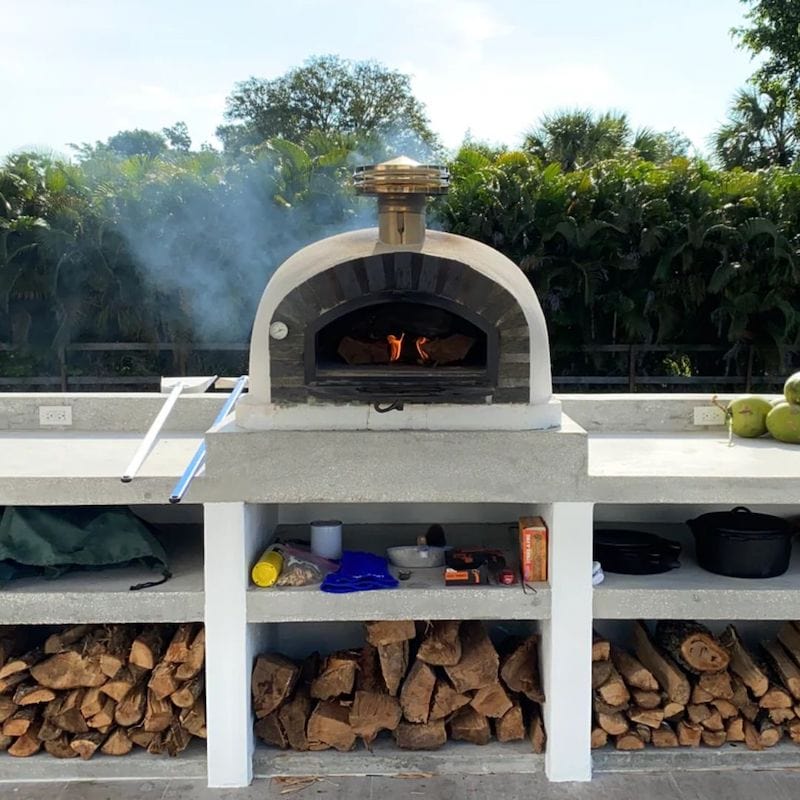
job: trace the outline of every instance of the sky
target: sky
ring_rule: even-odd
[[[634,127],[677,128],[703,151],[709,136],[724,119],[731,97],[755,69],[748,54],[736,48],[729,29],[743,22],[744,5],[735,0],[309,0],[0,0],[0,156],[26,147],[68,153],[68,144],[104,140],[119,130],[134,128],[158,129],[185,120],[196,147],[205,142],[220,146],[213,132],[223,120],[225,100],[236,82],[252,76],[274,78],[313,55],[333,53],[353,60],[374,59],[410,75],[415,95],[426,105],[430,121],[448,148],[458,147],[467,132],[475,139],[515,146],[543,113],[574,107],[625,111]]]

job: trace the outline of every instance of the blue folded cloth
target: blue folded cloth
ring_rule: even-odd
[[[398,580],[389,573],[387,559],[370,553],[355,551],[343,551],[339,570],[326,576],[321,585],[322,591],[333,593],[343,593],[390,588],[394,588],[399,585]]]

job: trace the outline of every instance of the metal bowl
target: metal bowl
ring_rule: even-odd
[[[446,548],[415,545],[411,546],[399,546],[387,548],[387,555],[391,564],[397,567],[409,569],[416,569],[434,567],[440,567],[444,565]]]

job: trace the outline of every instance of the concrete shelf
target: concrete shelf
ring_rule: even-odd
[[[255,777],[324,775],[329,776],[366,775],[375,776],[386,775],[393,776],[425,773],[457,775],[468,774],[493,774],[506,772],[523,773],[539,773],[544,771],[544,756],[532,753],[529,741],[502,743],[494,741],[484,746],[461,742],[449,742],[439,750],[428,752],[415,752],[400,750],[390,738],[381,737],[375,742],[370,752],[362,747],[347,753],[333,751],[309,752],[288,752],[261,745],[256,746],[253,768]]]
[[[619,527],[638,527],[682,542],[681,568],[657,575],[623,575],[606,573],[605,581],[594,589],[593,612],[595,619],[636,619],[781,620],[800,618],[800,552],[796,552],[787,573],[779,577],[761,580],[731,578],[714,574],[701,569],[695,561],[694,544],[683,525],[627,524]]]
[[[202,621],[204,617],[203,557],[202,530],[195,528],[161,537],[167,553],[173,577],[163,584],[131,592],[129,586],[160,579],[159,573],[144,567],[129,567],[70,572],[57,579],[26,578],[10,582],[0,590],[0,624],[71,624],[113,622],[169,622]]]

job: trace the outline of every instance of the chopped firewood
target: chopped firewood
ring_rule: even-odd
[[[645,691],[658,691],[660,687],[651,671],[642,665],[640,661],[623,650],[613,647],[611,655],[614,666],[628,686]]]
[[[401,621],[381,621],[365,623],[366,635],[366,641],[370,644],[377,647],[385,645],[399,643],[405,641],[414,639],[416,635],[416,629],[414,621],[410,620],[403,620]]]
[[[592,661],[592,689],[595,690],[605,683],[610,677],[613,666],[612,661],[609,660],[605,661]]]
[[[691,704],[687,706],[686,711],[689,720],[694,723],[699,724],[711,716],[712,713],[708,705],[704,704],[699,704],[697,705]]]
[[[187,657],[176,669],[175,676],[178,681],[186,681],[192,678],[201,671],[205,662],[205,629],[202,625],[198,630],[189,648],[189,652]]]
[[[448,717],[453,713],[470,702],[470,696],[456,692],[448,681],[440,678],[437,682],[433,692],[431,708],[429,719],[434,720],[443,719]]]
[[[515,701],[506,713],[495,721],[495,735],[499,742],[505,742],[521,740],[525,738],[525,726],[521,705]]]
[[[108,697],[102,692],[100,687],[95,687],[86,690],[81,701],[80,708],[81,714],[85,719],[89,719],[102,710]]]
[[[132,642],[128,659],[129,664],[148,670],[153,670],[158,662],[165,648],[162,632],[160,628],[155,626],[148,626]]]
[[[748,720],[744,720],[744,740],[746,745],[749,750],[758,751],[765,749],[765,747],[761,741],[758,729],[754,723]]]
[[[120,670],[114,678],[107,681],[100,689],[102,693],[112,698],[117,702],[124,700],[132,690],[140,684],[144,684],[145,679],[149,673],[141,668],[134,666],[127,666]]]
[[[458,333],[442,338],[433,338],[425,342],[418,342],[417,349],[425,354],[430,362],[441,365],[454,364],[464,360],[475,343],[475,338]]]
[[[615,737],[615,748],[618,750],[625,751],[640,750],[645,748],[645,743],[641,736],[636,731],[629,731],[627,732]]]
[[[166,749],[165,742],[166,732],[157,732],[152,734],[152,738],[146,748],[148,753],[152,755],[163,755]]]
[[[769,678],[758,665],[744,646],[734,626],[730,624],[719,637],[720,642],[729,654],[730,658],[730,670],[741,679],[745,686],[750,689],[753,695],[758,698],[765,694],[769,688]]]
[[[145,731],[142,725],[137,725],[126,729],[129,737],[134,744],[144,749],[148,749],[150,745],[159,735],[158,733]]]
[[[677,724],[676,729],[678,740],[680,746],[694,747],[698,747],[701,743],[703,727],[699,724],[683,720],[679,720]]]
[[[59,690],[96,687],[105,683],[107,677],[102,671],[98,658],[93,656],[85,656],[74,650],[69,650],[51,656],[31,667],[31,676],[40,684],[48,688]]]
[[[646,725],[636,724],[632,730],[636,732],[639,737],[645,744],[649,744],[651,741],[651,735],[652,729]]]
[[[759,708],[757,704],[751,700],[748,690],[744,683],[738,676],[734,676],[732,683],[734,691],[734,696],[731,701],[745,718],[754,721],[759,713]]]
[[[384,340],[362,340],[349,336],[343,336],[337,347],[337,354],[350,366],[369,364],[386,364],[390,362],[390,352],[388,343]]]
[[[610,714],[614,714],[620,712],[626,712],[630,707],[630,703],[625,703],[618,705],[610,705],[604,702],[599,697],[595,697],[593,701],[593,708],[597,713]]]
[[[661,708],[662,700],[660,692],[653,692],[636,689],[631,689],[631,696],[633,704],[642,708],[649,709]]]
[[[661,748],[665,748],[678,747],[679,743],[676,733],[668,723],[664,722],[659,727],[652,730],[651,737],[651,741],[654,747]]]
[[[800,667],[793,661],[780,643],[776,641],[764,641],[761,646],[771,666],[775,671],[782,684],[795,699],[800,699]]]
[[[8,660],[0,670],[0,680],[5,679],[26,671],[43,659],[44,654],[41,648],[36,648],[16,658]]]
[[[776,725],[780,725],[792,720],[796,717],[795,711],[792,709],[773,709],[768,712],[768,716],[771,722]]]
[[[723,719],[729,719],[738,715],[738,709],[734,704],[728,700],[719,698],[711,701],[710,705],[715,708],[722,718]]]
[[[170,698],[174,705],[179,708],[189,708],[193,706],[202,693],[205,685],[204,673],[200,673],[170,694]]]
[[[416,660],[403,683],[400,695],[400,704],[405,718],[411,722],[424,723],[428,721],[431,699],[436,680],[436,676],[432,668],[422,661]]]
[[[67,734],[63,734],[55,740],[45,740],[43,744],[46,752],[50,755],[56,758],[63,759],[74,758],[78,757],[78,753],[73,750],[70,745],[70,738]]]
[[[49,655],[56,654],[65,650],[85,637],[92,629],[91,625],[82,624],[69,627],[56,634],[49,635],[44,644],[44,654]]]
[[[40,740],[45,741],[53,740],[59,738],[64,732],[49,719],[45,718],[41,724],[38,735]]]
[[[726,741],[731,742],[744,742],[745,738],[744,733],[744,718],[736,716],[728,721],[726,727]]]
[[[666,656],[659,651],[642,623],[638,622],[633,625],[633,635],[636,655],[639,660],[654,676],[671,701],[685,706],[690,700],[691,688],[688,680],[683,672]]]
[[[352,749],[356,740],[356,736],[349,722],[350,710],[336,702],[320,701],[311,713],[308,724],[307,735],[310,742],[319,742],[334,748],[339,751],[348,751]]]
[[[708,703],[714,699],[714,695],[706,690],[698,683],[693,686],[690,701],[691,704],[696,705]]]
[[[793,704],[790,694],[784,689],[773,685],[767,692],[760,697],[758,704],[760,708],[764,709],[787,708],[791,708]]]
[[[594,727],[591,732],[591,749],[598,749],[606,746],[608,742],[608,733],[600,727]]]
[[[356,691],[350,713],[349,722],[354,733],[362,738],[367,745],[371,744],[382,730],[394,731],[400,722],[402,717],[401,701],[385,692],[371,691]]]
[[[665,720],[674,720],[684,714],[685,710],[685,706],[682,704],[669,701],[664,704],[664,716]]]
[[[101,669],[106,676],[114,679],[122,669],[128,664],[134,632],[131,626],[118,624],[105,627],[97,638],[100,650],[99,657]]]
[[[356,677],[355,689],[358,691],[365,691],[370,692],[375,691],[380,692],[385,690],[385,685],[381,674],[377,648],[371,645],[367,644],[361,648],[359,654]]]
[[[628,713],[628,717],[632,722],[644,725],[650,728],[659,728],[663,722],[664,718],[663,711],[658,709],[654,709],[650,710],[641,708],[631,708]]]
[[[453,666],[459,663],[462,654],[461,643],[459,632],[461,623],[457,621],[438,621],[429,623],[425,636],[418,649],[417,658],[431,665],[444,666]]]
[[[787,726],[787,731],[792,741],[797,744],[800,744],[800,718],[796,718],[788,722]]]
[[[86,692],[81,689],[75,689],[59,696],[45,707],[44,716],[56,726],[69,733],[79,734],[88,732],[89,728],[81,712],[81,705]]]
[[[763,718],[758,725],[760,742],[763,746],[768,748],[777,744],[782,737],[782,729],[773,724],[768,718]]]
[[[111,756],[119,756],[126,755],[133,749],[133,743],[129,737],[125,729],[118,726],[109,736],[100,749],[103,754]]]
[[[159,699],[148,689],[146,710],[143,721],[143,726],[145,731],[158,733],[162,732],[168,728],[173,718],[173,711],[172,706],[168,699]]]
[[[88,727],[96,729],[103,729],[112,725],[115,720],[115,714],[116,704],[113,699],[107,698],[102,710],[96,714],[87,721]]]
[[[498,682],[478,690],[469,704],[479,713],[487,717],[494,718],[500,718],[514,705],[502,685]]]
[[[151,674],[147,685],[149,689],[158,699],[163,699],[171,695],[178,690],[179,684],[175,676],[176,666],[163,660],[156,665]],[[194,698],[192,698],[188,705],[193,704]],[[202,672],[198,676],[202,682]]]
[[[352,693],[354,687],[359,658],[356,651],[342,651],[326,657],[316,678],[311,682],[310,693],[312,698],[323,700],[329,700]]]
[[[168,755],[173,758],[185,750],[189,745],[191,738],[191,734],[184,728],[180,724],[177,720],[173,720],[173,722],[164,736],[163,742]]]
[[[598,725],[609,734],[613,736],[620,735],[627,731],[630,726],[628,720],[622,713],[611,714],[597,713]]]
[[[465,706],[454,715],[449,724],[451,739],[467,741],[477,745],[486,745],[491,738],[491,731],[488,719],[470,706]]]
[[[715,731],[720,731],[724,730],[724,725],[722,717],[718,711],[714,710],[710,715],[703,720],[701,724],[706,730]]]
[[[295,686],[300,672],[296,664],[288,659],[278,654],[272,653],[258,656],[256,660],[252,677],[252,691],[254,711],[258,718],[264,717],[276,710],[289,695]]]
[[[182,663],[188,660],[190,651],[190,646],[198,631],[198,625],[195,623],[184,623],[179,625],[168,646],[163,657],[164,661],[177,664]]]
[[[5,736],[0,732],[0,752],[5,752],[12,745],[14,741],[14,737]]]
[[[538,656],[539,636],[533,635],[523,641],[507,655],[503,659],[500,671],[500,676],[507,687],[513,692],[520,692],[533,702],[542,703],[545,699],[539,671]]]
[[[701,739],[703,744],[710,747],[721,747],[727,740],[726,732],[723,730],[708,730],[706,729],[701,732]]]
[[[426,724],[418,724],[401,721],[394,733],[396,743],[401,749],[414,750],[433,750],[442,747],[447,741],[447,735],[444,720],[431,721]]]
[[[409,657],[409,640],[377,646],[382,675],[389,694],[393,696],[397,695],[401,683],[408,669]]]
[[[7,695],[0,695],[0,723],[3,722],[15,713],[18,707],[11,697]]]
[[[25,682],[16,687],[13,697],[13,702],[21,706],[48,703],[57,697],[54,691],[32,682]]]
[[[534,753],[541,754],[545,752],[546,744],[546,733],[540,707],[536,706],[531,712],[530,717],[529,739]]]
[[[39,729],[39,723],[37,722],[30,727],[25,734],[19,736],[13,744],[9,747],[7,751],[10,756],[19,757],[29,757],[38,752],[42,746],[42,740],[38,737]]]
[[[97,750],[108,739],[108,734],[98,731],[94,731],[89,733],[76,735],[72,740],[70,744],[71,748],[84,760],[89,760]]]
[[[28,679],[28,672],[22,671],[0,680],[0,694],[4,694],[8,693],[17,686]]]
[[[612,668],[609,678],[597,691],[600,698],[607,704],[617,706],[627,703],[630,699],[630,693],[621,676],[617,670]]]
[[[727,669],[730,659],[727,651],[722,647],[708,628],[694,621],[678,620],[661,620],[656,624],[655,640],[682,668],[696,674],[707,672],[715,673]]]
[[[593,632],[592,657],[592,661],[608,661],[610,658],[611,650],[611,646],[609,641],[601,637],[595,632]]]
[[[115,710],[115,722],[122,727],[132,727],[140,724],[144,716],[147,703],[147,690],[145,685],[142,683],[126,694],[118,703]]]
[[[699,677],[698,686],[714,697],[729,700],[733,698],[733,690],[731,676],[730,672],[726,670],[718,673],[704,673]]]
[[[457,665],[443,667],[457,692],[463,692],[480,689],[498,682],[499,657],[487,634],[483,624],[476,621],[469,621],[462,624],[460,631],[462,657]],[[527,679],[519,678],[516,683],[524,683]],[[525,671],[525,676],[530,675],[530,666]]]
[[[257,737],[269,745],[285,749],[289,746],[288,738],[284,729],[280,721],[278,712],[272,712],[272,713],[258,720],[255,725],[254,730]]]
[[[4,736],[19,737],[25,735],[34,723],[38,714],[38,708],[35,706],[28,706],[19,709],[9,718],[3,723],[2,732]]]
[[[196,737],[206,739],[207,735],[205,707],[204,699],[200,699],[192,708],[183,710],[180,714],[180,721],[184,728]]]

